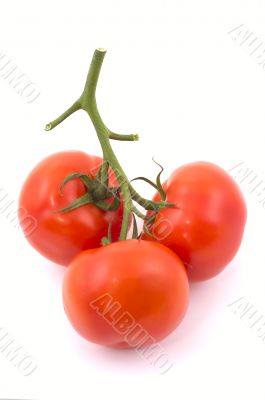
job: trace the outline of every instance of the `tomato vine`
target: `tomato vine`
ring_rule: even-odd
[[[103,61],[106,53],[105,49],[99,48],[95,50],[91,63],[83,92],[77,101],[60,116],[45,126],[45,130],[49,131],[55,127],[75,112],[82,109],[88,114],[95,128],[103,153],[103,164],[96,178],[92,181],[89,176],[76,176],[80,174],[72,174],[66,178],[62,185],[66,184],[71,179],[81,179],[87,188],[88,193],[61,211],[66,212],[92,202],[100,208],[109,207],[109,209],[120,206],[115,199],[122,195],[124,209],[123,214],[123,219],[119,240],[126,240],[128,229],[131,214],[135,214],[139,217],[150,222],[154,220],[157,213],[164,208],[175,207],[175,204],[165,202],[165,195],[160,180],[161,171],[158,175],[156,183],[151,182],[145,178],[140,178],[152,184],[161,194],[161,201],[154,201],[144,198],[136,191],[127,177],[114,152],[111,145],[110,140],[131,141],[135,141],[139,139],[138,134],[125,135],[112,132],[105,124],[102,119],[97,106],[96,97],[96,89]],[[108,185],[108,175],[110,166],[113,171],[119,184],[119,188],[115,192]],[[135,206],[133,202],[137,203],[145,209],[153,211],[153,215],[146,216],[139,211]],[[114,197],[114,201],[110,204],[104,201],[110,197]],[[137,235],[135,228],[133,236]],[[134,226],[136,226],[135,219],[134,220]]]

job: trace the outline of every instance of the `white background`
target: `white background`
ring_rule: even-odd
[[[264,130],[265,69],[259,65],[258,52],[251,56],[248,48],[228,32],[242,24],[262,42],[265,38],[265,5],[261,0],[246,0],[126,1],[36,1],[35,0],[1,2],[0,23],[0,53],[4,53],[33,80],[42,94],[30,105],[0,76],[1,141],[0,146],[0,187],[16,201],[25,176],[41,158],[58,150],[81,149],[93,154],[100,154],[100,148],[91,124],[83,112],[76,113],[50,134],[43,131],[44,124],[59,115],[77,98],[82,90],[91,56],[96,47],[108,47],[98,90],[98,102],[103,118],[112,130],[122,133],[140,133],[141,140],[136,143],[112,143],[130,179],[140,174],[152,178],[158,170],[151,160],[153,156],[165,166],[165,177],[180,164],[195,160],[209,160],[228,170],[241,162],[265,181]],[[243,296],[261,315],[265,315],[265,266],[264,243],[265,210],[246,184],[241,184],[248,206],[248,222],[243,244],[237,256],[222,274],[208,282],[192,285],[189,311],[181,326],[161,343],[175,366],[164,376],[132,351],[117,351],[90,344],[76,334],[63,313],[61,291],[64,268],[50,263],[34,251],[4,215],[0,215],[1,255],[0,272],[0,324],[37,360],[38,368],[31,377],[23,377],[0,352],[0,398],[9,397],[45,399],[133,399],[137,398],[164,399],[265,399],[265,343],[227,306]],[[145,185],[138,185],[147,196],[153,192]]]

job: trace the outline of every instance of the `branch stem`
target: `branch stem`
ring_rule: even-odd
[[[79,99],[67,110],[63,114],[53,121],[46,125],[45,130],[49,131],[55,127],[75,112],[82,109],[88,114],[95,128],[103,153],[103,161],[112,168],[119,184],[123,200],[123,220],[119,240],[126,240],[130,219],[130,214],[133,212],[141,218],[146,219],[145,215],[141,213],[133,206],[133,201],[135,201],[147,210],[158,212],[160,208],[170,207],[174,206],[163,201],[155,202],[146,199],[140,196],[131,185],[116,156],[110,144],[111,139],[123,141],[136,141],[140,138],[137,134],[129,135],[123,135],[117,134],[109,130],[103,121],[98,110],[96,99],[96,93],[97,85],[101,69],[106,52],[105,49],[100,48],[95,50],[88,73],[84,89]],[[100,197],[104,190],[100,190]],[[102,186],[105,184],[102,179]]]

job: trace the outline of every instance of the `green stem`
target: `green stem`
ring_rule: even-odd
[[[90,108],[91,104],[95,102],[96,90],[99,76],[104,58],[106,53],[106,49],[100,48],[99,48],[95,50],[95,51],[91,62],[83,92],[80,98],[82,104],[82,108],[87,111]]]
[[[102,149],[104,162],[107,162],[113,170],[120,187],[123,199],[123,220],[120,235],[120,240],[125,240],[127,235],[131,212],[134,212],[144,218],[146,217],[133,206],[133,200],[148,210],[152,210],[156,212],[161,208],[170,207],[174,206],[163,201],[155,202],[143,198],[134,190],[114,153],[110,143],[110,139],[119,140],[125,140],[134,141],[139,139],[138,135],[121,135],[114,133],[107,128],[99,113],[96,101],[96,89],[102,65],[106,52],[106,50],[100,48],[95,50],[89,70],[83,92],[79,99],[66,111],[58,118],[46,125],[45,130],[51,130],[74,112],[81,109],[85,110],[89,116],[95,128]]]
[[[129,183],[127,178],[112,149],[108,133],[108,130],[102,120],[98,111],[97,106],[95,99],[88,106],[86,110],[89,115],[97,133],[98,138],[100,142],[103,154],[103,158],[105,162],[107,161],[111,166],[116,176],[118,183],[120,184],[121,192],[123,195],[124,202],[123,219],[120,236],[119,240],[125,240],[127,235],[128,228],[130,219],[130,215],[132,204],[129,188]]]
[[[97,181],[97,185],[94,190],[93,195],[97,200],[103,200],[106,198],[108,190],[109,184],[109,163],[105,161],[101,166],[96,176],[95,180]]]
[[[126,239],[130,218],[130,214],[132,206],[132,201],[130,195],[128,184],[128,180],[112,149],[109,138],[110,132],[104,123],[99,113],[96,101],[96,89],[99,76],[106,51],[102,49],[97,49],[95,52],[91,63],[83,93],[80,98],[81,107],[87,112],[95,128],[102,149],[104,161],[107,161],[112,167],[120,185],[124,200],[123,220],[120,235],[120,240],[124,240]]]
[[[139,136],[138,134],[134,134],[128,135],[117,134],[113,132],[109,131],[109,138],[113,140],[126,141],[137,141],[139,140]]]
[[[81,106],[79,102],[77,100],[72,106],[56,119],[51,122],[47,124],[46,123],[45,130],[48,131],[49,131],[58,125],[62,122],[72,114],[77,111],[81,109]]]
[[[148,216],[146,215],[145,215],[134,206],[132,208],[133,213],[136,215],[140,218],[144,220],[148,220]]]

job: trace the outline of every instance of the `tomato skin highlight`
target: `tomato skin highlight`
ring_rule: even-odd
[[[63,300],[66,313],[71,323],[80,335],[92,342],[107,346],[119,348],[131,348],[126,339],[127,332],[121,333],[120,329],[113,329],[119,325],[118,319],[125,313],[134,319],[134,324],[130,327],[129,331],[138,324],[153,338],[158,341],[164,338],[173,331],[183,318],[188,305],[189,287],[185,267],[179,258],[169,249],[157,243],[131,239],[114,243],[98,249],[84,251],[73,260],[66,272],[63,287]],[[100,313],[96,311],[95,305],[100,303],[99,298],[103,299],[109,297],[113,300],[105,309],[101,309]]]
[[[171,175],[164,186],[166,193],[166,201],[170,203],[176,203],[177,207],[164,209],[159,212],[154,223],[149,229],[154,234],[155,238],[143,233],[143,239],[162,243],[174,251],[184,262],[187,268],[189,280],[198,281],[210,279],[222,271],[229,262],[233,259],[239,248],[242,240],[247,216],[246,203],[238,186],[226,171],[216,165],[206,162],[197,162],[188,164],[176,169]],[[153,200],[161,200],[158,192]]]
[[[37,224],[36,228],[30,235],[26,235],[23,224],[23,213],[19,213],[20,223],[27,239],[32,246],[45,257],[56,263],[67,266],[76,255],[83,250],[98,247],[103,236],[107,235],[109,223],[112,222],[112,231],[113,239],[117,241],[122,221],[123,206],[116,211],[105,212],[93,205],[89,204],[65,213],[58,213],[57,211],[67,206],[79,197],[86,193],[84,186],[80,180],[72,180],[67,183],[60,194],[59,187],[66,176],[75,172],[95,175],[103,161],[100,157],[92,156],[80,151],[63,151],[51,155],[42,160],[30,173],[22,188],[19,201],[19,210],[23,209],[36,220]],[[118,183],[112,182],[115,187]]]

